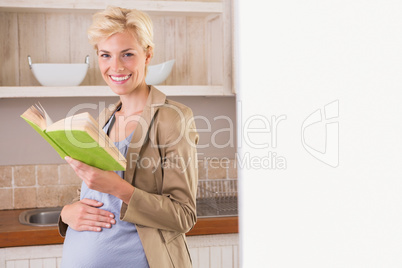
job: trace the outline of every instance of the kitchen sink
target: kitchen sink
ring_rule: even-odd
[[[59,217],[62,207],[55,207],[53,208],[43,208],[27,210],[20,213],[19,218],[19,222],[22,224],[33,226],[57,226]]]

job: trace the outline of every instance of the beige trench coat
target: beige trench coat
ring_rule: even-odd
[[[127,167],[124,179],[136,187],[128,205],[124,203],[121,208],[120,220],[135,223],[149,264],[151,268],[158,268],[169,267],[184,268],[191,267],[191,261],[186,241],[185,234],[196,224],[196,194],[198,178],[196,144],[198,143],[198,137],[191,109],[182,104],[168,100],[164,94],[152,86],[147,102],[133,136],[127,154]],[[105,109],[100,115],[98,119],[100,126],[104,126],[120,103],[112,109]],[[61,220],[59,224],[60,234],[65,235],[67,227]]]

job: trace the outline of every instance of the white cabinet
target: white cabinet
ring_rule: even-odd
[[[213,235],[191,236],[187,236],[188,245],[194,268],[239,268],[239,245],[238,234],[223,234],[221,235]],[[34,268],[38,267],[45,268],[59,268],[60,266],[62,254],[62,245],[49,245],[47,246],[13,247],[11,248],[0,248],[0,267],[12,268],[16,267],[25,268]]]
[[[86,33],[94,12],[103,9],[108,5],[112,5],[143,10],[150,15],[154,23],[155,55],[150,64],[156,64],[174,58],[176,61],[171,74],[163,84],[157,86],[160,90],[171,96],[183,95],[198,96],[233,95],[232,70],[232,0],[212,1],[114,1],[88,0],[81,1],[61,0],[57,1],[41,0],[3,0],[0,4],[0,55],[2,62],[0,66],[0,98],[39,97],[100,96],[113,96],[112,92],[108,90],[98,71],[95,51],[88,43]],[[53,88],[40,86],[30,71],[27,59],[29,54],[34,63],[46,62],[53,63],[66,63],[83,62],[86,55],[90,55],[90,68],[84,82],[78,87],[61,87]]]
[[[47,245],[45,246],[38,246],[20,247],[0,248],[0,267],[11,268],[38,268],[36,267],[45,268],[53,268],[60,267],[62,252],[62,245]]]

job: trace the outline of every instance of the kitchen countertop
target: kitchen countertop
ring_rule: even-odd
[[[20,224],[18,220],[19,215],[23,210],[0,210],[0,247],[30,246],[56,244],[62,244],[64,240],[59,234],[57,226],[45,227],[37,227]],[[234,233],[238,233],[238,216],[232,216],[230,217],[219,217],[199,218],[196,224],[192,230],[186,234],[187,236],[198,235],[221,234]]]

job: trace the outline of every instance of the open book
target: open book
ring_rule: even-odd
[[[63,158],[69,156],[87,164],[105,170],[125,170],[126,166],[126,159],[119,151],[114,144],[99,126],[96,120],[88,113],[83,113],[71,116],[53,123],[49,116],[41,105],[37,104],[36,106],[32,106],[20,116],[37,131],[58,153]]]

